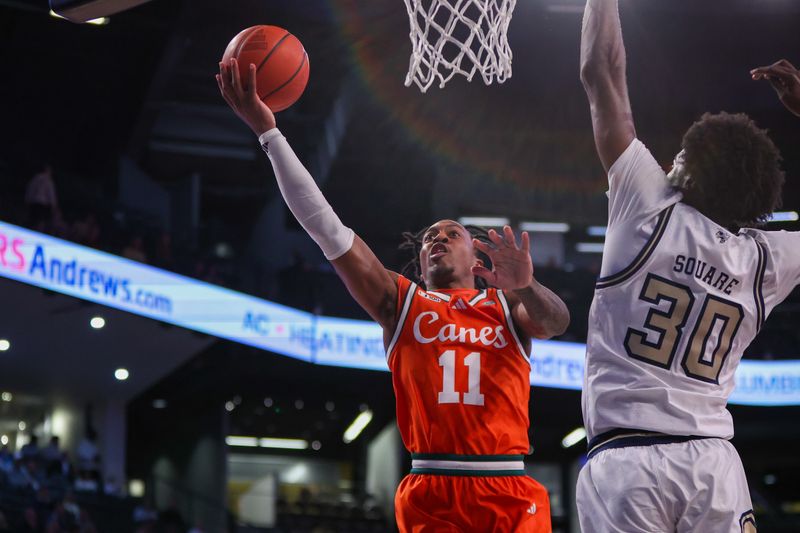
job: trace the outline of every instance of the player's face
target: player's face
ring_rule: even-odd
[[[454,283],[474,283],[471,267],[476,263],[475,249],[472,244],[472,238],[468,231],[460,224],[451,220],[442,220],[429,227],[422,237],[422,247],[420,253],[420,262],[423,280],[430,287],[443,287],[450,286]]]

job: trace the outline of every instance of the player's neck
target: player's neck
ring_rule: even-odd
[[[435,283],[433,282],[426,284],[427,290],[431,291],[452,290],[473,290],[476,288],[474,278],[470,278],[469,280],[457,279],[450,281]]]

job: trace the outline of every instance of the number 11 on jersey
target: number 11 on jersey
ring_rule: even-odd
[[[447,350],[440,356],[438,361],[440,366],[443,367],[443,380],[442,389],[438,394],[438,404],[452,404],[461,402],[461,393],[455,390],[456,350]],[[463,393],[463,404],[467,405],[484,406],[484,396],[480,391],[480,382],[481,354],[478,352],[471,352],[463,359],[463,363],[468,369],[468,392]]]

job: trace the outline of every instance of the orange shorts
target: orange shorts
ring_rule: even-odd
[[[525,475],[509,476],[461,476],[410,474],[403,479],[396,493],[395,500],[396,519],[400,533],[550,533],[552,529],[548,494],[545,488],[535,480]]]

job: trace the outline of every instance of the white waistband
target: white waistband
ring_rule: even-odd
[[[457,470],[482,470],[489,471],[496,470],[508,471],[524,470],[524,461],[463,461],[441,460],[412,459],[412,469],[434,469]]]

